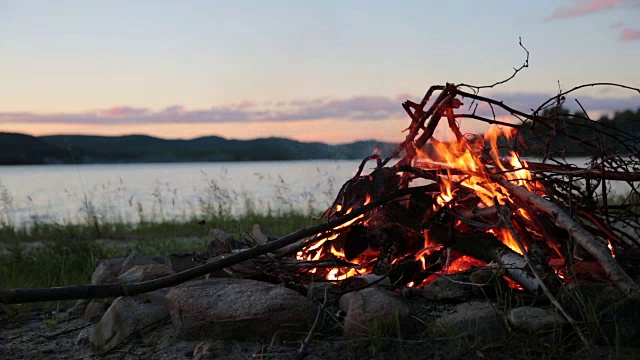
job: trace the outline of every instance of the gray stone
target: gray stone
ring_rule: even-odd
[[[172,322],[180,331],[182,336],[191,338],[199,336],[204,336],[211,339],[238,338],[257,336],[272,337],[276,330],[303,330],[308,327],[312,311],[310,302],[303,296],[287,288],[257,281],[242,279],[210,279],[190,282],[171,289],[167,296]]]
[[[252,235],[253,239],[255,239],[258,244],[264,244],[277,238],[273,236],[273,232],[269,229],[259,224],[254,224],[252,228]]]
[[[175,272],[181,272],[197,266],[201,264],[201,263],[195,260],[196,252],[182,252],[180,253],[176,253],[168,254],[165,259],[165,266],[171,269]]]
[[[140,255],[135,252],[131,252],[129,256],[126,258],[106,259],[98,262],[93,274],[91,284],[107,284],[119,282],[118,277],[120,275],[136,265],[145,265],[158,264],[151,257]]]
[[[559,314],[553,311],[535,307],[525,306],[513,309],[509,312],[508,319],[510,323],[514,328],[532,333],[536,333],[540,331],[560,327],[566,323],[565,319]]]
[[[94,324],[100,321],[100,320],[109,307],[110,305],[110,301],[96,300],[92,300],[86,307],[84,312],[83,319],[85,322],[89,322]]]
[[[130,269],[134,266],[139,265],[152,265],[157,264],[151,257],[138,254],[133,250],[128,257],[123,262],[120,270],[118,275],[124,273]]]
[[[498,312],[494,304],[489,302],[472,301],[455,305],[449,312],[441,313],[434,321],[431,330],[435,336],[466,338],[473,338],[478,340],[487,342],[498,341],[505,335],[506,331],[502,318],[502,314]]]
[[[423,288],[421,294],[427,300],[444,302],[455,303],[466,301],[470,298],[472,293],[471,286],[458,283],[453,281],[460,280],[468,280],[465,278],[459,278],[457,277],[449,279],[444,277],[438,277]]]
[[[193,352],[193,359],[196,360],[215,359],[214,353],[224,348],[224,342],[221,340],[217,340],[212,342],[201,342],[197,344]]]
[[[88,347],[90,344],[90,337],[93,331],[93,327],[86,327],[79,332],[73,344],[77,347]]]
[[[155,262],[159,264],[164,264],[165,262],[165,256],[163,255],[150,255],[149,258]]]
[[[86,299],[80,299],[76,301],[76,302],[70,309],[69,307],[68,313],[76,315],[79,315],[84,314],[85,311],[87,306],[91,301],[92,300]]]
[[[115,280],[121,271],[122,265],[126,259],[123,258],[118,258],[114,259],[108,259],[99,261],[94,272],[92,276],[91,283],[94,284],[107,284],[115,281]]]
[[[140,282],[161,278],[176,273],[171,269],[165,265],[157,264],[150,264],[148,265],[136,265],[132,267],[124,273],[119,276],[118,280],[123,283]]]
[[[241,247],[235,239],[233,235],[227,233],[221,229],[213,229],[209,231],[209,236],[210,240],[207,246],[207,252],[213,255],[217,255],[221,253],[229,252],[233,249]]]
[[[340,309],[346,312],[343,329],[344,336],[348,338],[354,338],[374,332],[384,331],[388,337],[396,337],[400,334],[404,336],[408,335],[413,329],[414,325],[411,309],[400,296],[392,292],[381,287],[374,286],[362,290],[348,293],[342,296],[339,301]]]
[[[90,342],[94,347],[103,351],[109,350],[119,345],[132,334],[168,317],[169,313],[165,296],[161,293],[152,292],[150,293],[127,297],[118,297],[109,308],[100,321],[95,326],[94,330],[90,336]]]

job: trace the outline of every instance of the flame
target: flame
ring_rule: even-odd
[[[499,228],[495,230],[494,229],[490,229],[487,231],[495,236],[508,247],[515,252],[523,256],[523,254],[517,242],[509,230],[505,228]]]
[[[332,254],[339,258],[345,258],[345,254],[344,253],[337,250],[336,250],[334,246],[332,244],[330,251]]]
[[[615,248],[614,247],[611,241],[612,240],[607,239],[607,245],[610,251],[613,258],[616,258]]]
[[[463,255],[450,263],[448,269],[442,272],[447,274],[454,273],[472,268],[473,267],[477,267],[484,266],[485,263],[472,257],[465,255]]]
[[[432,209],[435,212],[455,199],[457,191],[462,188],[470,190],[476,197],[468,197],[477,203],[468,205],[478,209],[494,207],[496,201],[502,205],[514,205],[507,189],[492,180],[492,175],[499,174],[505,177],[511,182],[539,194],[544,194],[544,187],[535,180],[526,163],[514,151],[502,158],[499,146],[501,136],[510,139],[515,133],[515,129],[492,125],[483,136],[468,134],[448,142],[443,142],[432,139],[433,149],[427,153],[421,149],[416,148],[411,163],[414,167],[438,171],[437,181],[439,192]],[[340,231],[357,223],[367,226],[370,220],[362,214],[347,222],[335,227],[330,235],[317,234],[317,241],[296,254],[296,259],[314,261],[324,258],[346,259],[343,243],[330,243],[339,237]],[[349,261],[362,267],[358,269],[342,267],[336,267],[321,271],[328,281],[339,281],[371,272],[380,252],[374,249],[366,251]],[[419,261],[423,270],[428,269],[427,258],[436,251],[442,249],[443,245],[439,244],[424,231],[424,248],[390,260],[392,265],[404,259]],[[469,269],[475,266],[485,266],[483,261],[464,255],[456,258],[441,273],[453,273]],[[522,255],[522,250],[508,228],[494,228],[486,230],[515,252]],[[364,206],[372,202],[372,195],[366,194],[363,205],[354,205],[342,212],[346,204],[335,206],[335,211],[343,215],[352,213],[357,206]],[[525,210],[516,206],[517,210],[511,215],[525,221],[532,221],[532,215]],[[439,275],[431,275],[420,283],[408,282],[407,287],[424,286]],[[464,223],[459,220],[454,224],[455,228],[462,228]],[[508,279],[511,287],[518,288],[517,284]],[[485,148],[485,143],[489,146],[487,159]],[[608,243],[614,257],[612,244]],[[369,174],[369,180],[374,181],[373,177]],[[313,274],[318,269],[312,269]]]
[[[520,215],[521,216],[525,219],[529,221],[533,220],[532,219],[529,213],[524,210],[525,209],[519,208],[517,210]]]

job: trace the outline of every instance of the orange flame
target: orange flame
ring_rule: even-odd
[[[502,136],[509,140],[516,131],[511,128],[491,126],[483,136],[468,134],[448,142],[443,142],[432,139],[433,149],[429,153],[416,148],[412,165],[418,168],[435,169],[439,170],[437,181],[440,191],[433,206],[434,212],[454,199],[456,190],[462,187],[471,190],[477,198],[476,208],[486,208],[494,206],[495,201],[502,205],[512,202],[508,190],[492,180],[491,175],[500,174],[513,183],[536,193],[543,194],[545,190],[540,183],[536,182],[525,161],[521,160],[515,152],[511,152],[503,159],[500,154],[499,143]],[[316,260],[329,255],[339,259],[345,259],[345,250],[331,244],[329,248],[327,242],[337,239],[340,234],[334,233],[327,236],[317,235],[319,239],[312,245],[297,253],[296,258],[303,260]],[[373,268],[367,268],[376,252],[361,256],[350,261],[363,267],[359,269],[334,267],[325,272],[328,281],[338,281],[370,272]],[[424,247],[414,255],[414,260],[420,261],[423,270],[427,268],[426,257],[443,247],[428,237],[425,231],[424,236]],[[455,259],[443,272],[450,273],[468,269],[474,266],[483,266],[484,262],[468,256],[462,256]],[[522,254],[520,247],[510,231],[504,227],[487,230],[516,253]],[[334,230],[344,229],[356,223],[367,225],[368,221],[363,214],[334,228]],[[515,215],[525,220],[531,220],[533,216],[523,209],[519,207]],[[423,286],[435,278],[431,275],[420,284],[409,282],[407,286]],[[368,193],[362,206],[372,203],[372,197]],[[489,158],[483,155],[486,142],[489,146]],[[334,209],[340,213],[344,207],[339,204]],[[351,206],[343,214],[350,214],[355,209]],[[396,264],[401,258],[395,258],[390,263]],[[455,227],[460,226],[462,222],[457,220]],[[613,246],[608,244],[614,257]]]

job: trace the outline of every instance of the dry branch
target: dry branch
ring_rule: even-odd
[[[510,182],[501,175],[492,175],[491,178],[521,200],[529,203],[539,210],[552,217],[556,224],[567,231],[574,239],[598,261],[612,282],[614,282],[623,293],[632,299],[640,301],[640,288],[618,264],[612,256],[604,242],[600,241],[575,221],[563,210],[557,205],[544,198]]]

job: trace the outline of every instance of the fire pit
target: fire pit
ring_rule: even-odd
[[[431,87],[420,103],[408,101],[402,104],[412,120],[406,138],[398,150],[383,160],[377,153],[363,160],[357,174],[343,186],[334,203],[324,214],[328,220],[338,219],[370,203],[403,190],[406,194],[304,241],[296,256],[299,261],[340,261],[340,266],[305,269],[306,273],[334,282],[368,274],[387,276],[398,286],[424,286],[439,276],[489,265],[501,269],[511,287],[533,293],[544,290],[551,296],[564,283],[581,276],[599,277],[600,281],[611,281],[627,294],[636,298],[638,287],[614,259],[619,250],[637,259],[638,242],[611,225],[613,221],[603,205],[592,213],[581,207],[595,200],[575,195],[576,180],[597,178],[604,184],[610,179],[638,180],[638,172],[601,170],[524,161],[515,149],[524,147],[522,133],[541,123],[549,127],[553,122],[538,115],[526,115],[499,102],[459,90],[456,85]],[[462,105],[460,98],[486,102],[524,119],[524,125],[482,118],[474,114],[455,114]],[[484,135],[462,134],[457,121],[465,117],[494,123]],[[452,140],[441,142],[432,136],[442,117],[446,118]],[[558,175],[570,176],[567,193],[558,185]],[[365,163],[376,160],[376,166],[369,174],[363,174]],[[429,108],[424,110],[434,91],[441,91]],[[632,155],[627,164],[637,166]],[[587,256],[575,257],[580,251]]]

